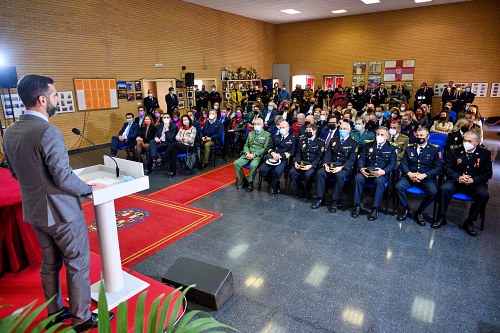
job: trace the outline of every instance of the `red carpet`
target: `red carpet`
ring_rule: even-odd
[[[139,262],[170,244],[221,216],[221,214],[163,200],[162,201],[143,195],[133,195],[115,200],[115,209],[117,213],[118,237],[119,237],[122,265],[129,267]],[[99,253],[98,237],[93,224],[95,219],[92,201],[82,203],[86,219],[89,225],[89,239],[91,251]]]
[[[178,203],[187,204],[191,203],[199,199],[209,195],[223,188],[235,183],[236,177],[235,171],[232,163],[226,165],[204,173],[150,194],[151,197],[161,200],[165,198]],[[246,169],[243,169],[247,174],[250,172]]]
[[[18,273],[6,273],[0,280],[0,299],[1,297],[0,305],[9,304],[12,306],[0,307],[0,319],[10,314],[15,310],[30,303],[34,300],[38,299],[37,306],[43,304],[43,293],[39,273],[39,267],[31,266]],[[154,299],[161,294],[167,295],[174,289],[159,282],[142,275],[127,268],[123,268],[124,271],[141,279],[151,285],[146,289],[148,292],[146,299],[145,314],[145,321],[147,321],[149,316],[149,310]],[[98,281],[101,275],[101,265],[100,258],[97,254],[91,253],[91,268],[90,277],[91,283]],[[129,331],[133,333],[135,309],[139,294],[128,300],[128,323]],[[66,278],[61,278],[63,297],[63,305],[68,306],[66,301],[67,293]],[[117,316],[111,323],[112,332],[116,332]],[[48,312],[44,311],[37,317],[37,322],[46,317]],[[91,310],[96,309],[96,303],[91,304]],[[63,268],[63,276],[65,276],[65,269]],[[117,309],[113,310],[117,315]]]

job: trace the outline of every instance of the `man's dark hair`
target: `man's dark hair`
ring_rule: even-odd
[[[169,89],[169,92],[174,90],[173,86],[172,88],[171,86]]]
[[[126,117],[128,116],[132,116],[130,117],[134,118],[134,114],[132,113],[126,113]]]
[[[144,106],[138,106],[137,108],[138,110],[142,108],[143,110],[144,108]]]
[[[50,92],[49,84],[54,84],[53,78],[33,74],[22,77],[18,84],[17,90],[20,97],[26,108],[28,109],[36,106],[37,102],[39,96],[44,96],[48,99]]]

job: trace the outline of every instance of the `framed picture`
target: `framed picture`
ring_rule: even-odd
[[[194,104],[193,102],[194,101],[190,99],[190,100],[187,101],[187,104],[188,108],[192,108]]]
[[[124,81],[118,81],[116,82],[117,88],[117,90],[126,90],[127,88],[126,82]]]
[[[365,77],[363,76],[353,76],[352,81],[355,85],[359,87],[359,86],[364,85],[365,85]]]
[[[434,86],[434,96],[437,97],[441,97],[445,88],[448,86],[448,83],[435,83]]]
[[[369,64],[368,74],[371,75],[381,75],[382,71],[382,62],[380,61],[370,61]]]
[[[142,91],[142,89],[141,82],[139,81],[134,81],[135,89],[135,91]]]
[[[126,90],[129,91],[133,91],[133,82],[131,81],[127,81],[126,84]]]
[[[135,96],[134,93],[127,93],[127,101],[133,101],[135,100]]]
[[[192,90],[188,90],[190,91],[187,91],[187,98],[193,98],[194,96],[194,92]]]
[[[185,104],[183,99],[182,101],[179,101],[178,103],[178,107],[179,109],[183,109],[185,108]]]
[[[180,80],[176,80],[176,88],[184,88],[184,81]]]
[[[184,99],[184,91],[181,90],[177,92],[177,97],[180,99]]]
[[[143,98],[143,94],[141,93],[135,93],[135,99],[138,100],[142,100]]]
[[[480,98],[487,97],[488,84],[487,82],[485,83],[472,83],[471,88],[471,92],[475,94],[476,96]]]
[[[361,75],[366,73],[366,62],[354,62],[353,65],[353,74]]]
[[[118,99],[127,99],[127,91],[125,90],[118,90]]]
[[[500,97],[500,83],[493,83],[491,84],[490,97],[496,98]]]
[[[368,76],[368,84],[372,84],[373,82],[377,87],[380,84],[381,80],[381,76]]]

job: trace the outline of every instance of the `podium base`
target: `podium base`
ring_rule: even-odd
[[[146,282],[123,271],[122,270],[123,279],[123,283],[124,287],[120,290],[116,292],[106,292],[106,297],[108,305],[108,311],[118,306],[122,302],[127,300],[140,292],[150,286],[150,284]],[[98,302],[99,294],[99,289],[101,281],[99,281],[91,285],[91,297],[94,301]],[[97,309],[92,312],[97,313]]]

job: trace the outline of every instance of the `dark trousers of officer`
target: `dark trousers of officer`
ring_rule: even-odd
[[[124,147],[130,147],[128,140],[120,141],[118,137],[119,136],[113,136],[111,142],[110,146],[110,150],[112,155],[116,155],[118,149],[120,149]]]
[[[310,193],[310,189],[312,184],[313,176],[315,172],[315,168],[310,168],[310,169],[306,171],[302,170],[297,170],[294,166],[290,171],[290,176],[293,181],[296,185],[299,192],[303,192],[305,188],[305,190]],[[305,181],[306,185],[306,187],[304,187],[304,185],[303,181]]]
[[[148,149],[148,154],[147,167],[150,171],[151,169],[153,164],[153,160],[156,156],[158,152],[163,152],[167,150],[169,145],[169,142],[165,141],[158,143],[154,140],[151,140]]]
[[[440,188],[440,201],[439,218],[445,217],[449,205],[451,201],[452,197],[455,193],[462,193],[466,194],[470,196],[474,199],[473,203],[469,212],[467,220],[472,221],[477,220],[483,206],[486,205],[489,199],[489,194],[486,187],[486,184],[476,184],[466,185],[458,184],[452,181],[448,181]]]
[[[431,179],[426,178],[420,182],[414,182],[409,180],[405,177],[402,177],[395,186],[396,191],[402,207],[408,207],[407,193],[406,192],[410,187],[415,187],[419,188],[424,191],[425,195],[417,211],[419,213],[423,212],[432,202],[437,194],[437,189],[435,181]]]
[[[271,175],[272,179],[270,184],[270,188],[276,190],[277,190],[277,185],[286,167],[286,160],[282,160],[280,164],[276,166],[271,166],[267,164],[264,163],[259,169],[259,171],[260,175],[264,178],[268,177],[268,175]]]
[[[366,177],[359,173],[355,176],[354,199],[354,205],[359,205],[361,201],[361,197],[364,186],[366,182],[373,183],[375,190],[375,195],[373,204],[373,208],[379,208],[381,200],[382,200],[385,189],[384,185],[388,180],[388,176],[386,175],[381,176],[377,177]]]
[[[344,186],[345,180],[344,182],[345,177],[349,176],[350,171],[344,169],[336,173],[327,173],[325,169],[323,168],[316,173],[317,190],[317,194],[318,198],[323,198],[325,190],[326,182],[327,177],[333,177],[335,180],[335,187],[333,193],[333,202],[337,202],[340,196],[342,190]]]

